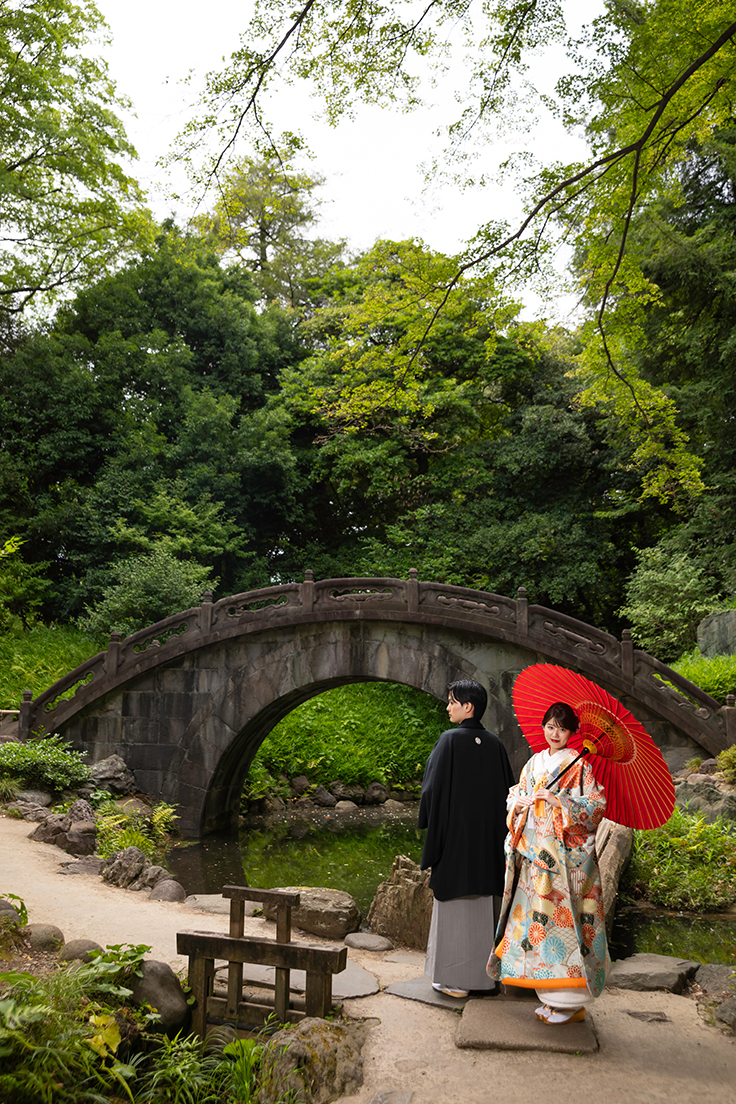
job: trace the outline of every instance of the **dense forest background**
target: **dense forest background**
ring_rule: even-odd
[[[127,632],[199,601],[205,589],[220,596],[304,576],[395,575],[417,567],[420,577],[512,595],[522,585],[531,599],[617,633],[631,625],[637,643],[670,662],[694,647],[696,622],[708,612],[736,605],[736,384],[733,367],[736,308],[736,127],[725,117],[680,144],[664,185],[630,214],[626,234],[627,281],[638,290],[636,336],[620,288],[612,298],[610,329],[616,340],[618,374],[629,372],[669,411],[669,429],[633,427],[613,382],[591,387],[590,361],[600,340],[595,289],[588,278],[597,230],[581,224],[576,231],[572,278],[578,279],[584,317],[576,331],[522,319],[512,273],[497,264],[462,271],[463,258],[439,254],[420,241],[379,241],[362,255],[319,237],[319,174],[306,171],[296,143],[277,156],[266,148],[230,161],[213,202],[184,225],[154,223],[135,184],[117,165],[127,149],[103,66],[83,53],[94,22],[92,5],[31,1],[4,5],[0,14],[9,134],[7,166],[0,180],[0,225],[5,227],[0,307],[0,648],[44,625],[86,634],[91,652],[112,628]],[[57,57],[34,47],[54,28]],[[23,80],[39,93],[35,109],[19,93]],[[451,288],[430,328],[436,289]],[[668,461],[684,454],[689,458],[689,478]],[[61,72],[86,78],[58,84]],[[52,146],[37,140],[55,129]]]

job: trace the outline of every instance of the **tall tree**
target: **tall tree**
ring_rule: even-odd
[[[147,230],[147,216],[140,211],[141,194],[122,164],[135,155],[116,112],[125,105],[117,96],[99,52],[106,27],[92,0],[1,0],[0,5],[0,130],[3,139],[0,160],[0,314],[20,313],[37,295],[51,296],[96,274],[114,257],[118,257]]]

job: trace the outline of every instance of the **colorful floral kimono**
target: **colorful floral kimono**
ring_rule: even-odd
[[[489,976],[507,984],[543,990],[579,989],[586,1000],[601,994],[610,968],[600,876],[595,851],[595,832],[605,813],[605,793],[597,783],[588,764],[581,760],[552,788],[563,806],[559,809],[541,800],[513,816],[514,804],[518,796],[530,796],[549,785],[557,774],[577,756],[575,750],[566,748],[552,754],[546,750],[533,756],[523,769],[519,784],[510,789],[505,883],[503,904],[496,934],[497,945],[486,968]]]

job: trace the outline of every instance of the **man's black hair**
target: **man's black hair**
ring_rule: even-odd
[[[477,682],[469,679],[461,679],[450,684],[447,689],[448,697],[451,695],[460,704],[471,703],[474,708],[473,718],[479,721],[485,712],[487,705],[487,690]]]

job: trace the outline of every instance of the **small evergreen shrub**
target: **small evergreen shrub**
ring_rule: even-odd
[[[724,775],[726,781],[732,784],[736,784],[736,744],[720,752],[717,757],[718,770]]]
[[[0,774],[13,779],[24,786],[58,791],[78,787],[89,779],[90,768],[82,761],[86,753],[73,750],[56,734],[45,738],[33,738],[26,743],[10,742],[0,745]]]

